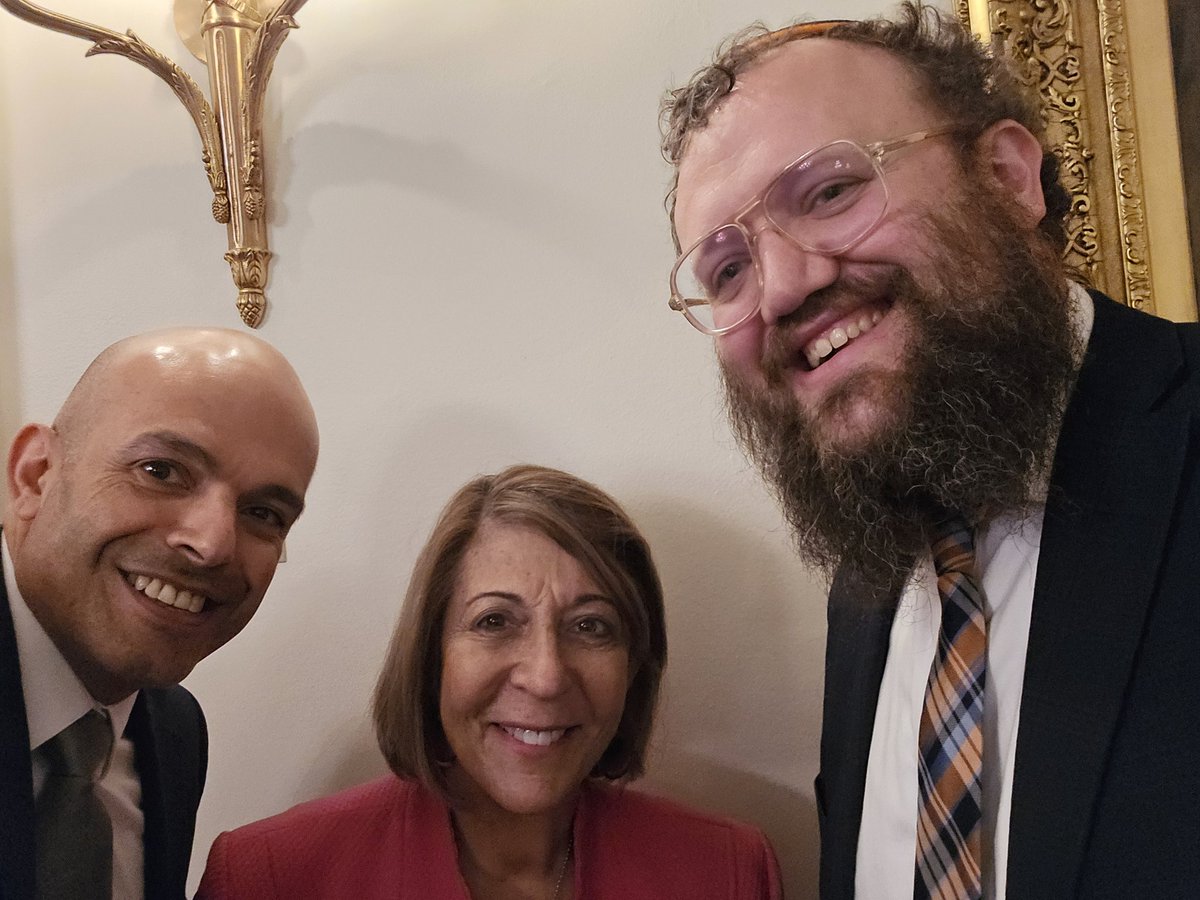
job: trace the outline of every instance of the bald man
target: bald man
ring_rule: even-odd
[[[93,873],[90,897],[183,898],[197,807],[205,779],[207,739],[203,716],[194,698],[177,684],[199,661],[235,636],[250,621],[273,577],[288,531],[300,514],[319,448],[314,412],[295,373],[279,351],[247,333],[214,329],[176,329],[131,337],[102,351],[72,391],[52,426],[31,423],[18,431],[7,461],[9,504],[0,541],[4,577],[0,589],[0,843],[0,897],[10,900],[76,893],[58,879],[92,848],[55,848],[45,825],[58,736],[81,719],[108,721],[113,737],[94,792],[111,824],[111,888]]]

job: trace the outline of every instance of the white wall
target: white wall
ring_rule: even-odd
[[[762,0],[753,8],[720,0],[493,0],[380,2],[313,0],[280,55],[268,104],[274,264],[269,293],[274,311],[261,333],[290,356],[310,390],[323,430],[322,455],[309,503],[265,605],[246,631],[187,680],[206,708],[213,742],[208,787],[200,814],[193,885],[215,833],[382,772],[366,713],[368,697],[411,563],[442,503],[469,476],[526,460],[563,467],[597,482],[623,501],[651,539],[667,586],[671,655],[649,786],[759,823],[775,841],[792,898],[814,896],[817,844],[811,785],[817,762],[824,624],[823,591],[794,560],[779,514],[732,444],[722,417],[710,345],[665,307],[665,280],[673,254],[660,201],[670,173],[657,154],[657,99],[706,60],[716,42],[755,13],[776,26],[800,12],[792,1]],[[236,324],[223,229],[212,222],[192,124],[163,84],[122,58],[83,59],[84,42],[40,30],[0,13],[0,435],[6,443],[18,421],[50,418],[80,371],[102,346],[128,333],[171,323]],[[138,33],[208,82],[173,34],[170,5],[130,0],[62,0],[61,11]],[[883,0],[812,3],[812,14],[863,16],[885,8]]]

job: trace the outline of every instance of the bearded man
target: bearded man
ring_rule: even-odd
[[[1186,896],[1200,883],[1200,729],[1193,714],[1200,703],[1200,332],[1137,313],[1071,280],[1061,261],[1068,204],[1037,113],[1010,71],[953,22],[919,3],[905,3],[896,21],[814,23],[741,33],[664,105],[664,154],[677,170],[668,206],[680,256],[671,275],[672,307],[715,340],[734,431],[780,499],[802,556],[831,579],[821,771],[815,785],[822,837],[821,897],[1053,898]]]

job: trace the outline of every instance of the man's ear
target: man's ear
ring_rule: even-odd
[[[60,462],[60,440],[58,434],[49,426],[38,424],[28,424],[19,431],[14,440],[9,453],[7,469],[7,483],[10,501],[9,507],[12,514],[26,521],[33,519],[40,508],[47,488]]]
[[[1014,120],[1006,119],[992,124],[978,139],[979,159],[985,177],[990,178],[1003,194],[1013,199],[1019,207],[1028,212],[1028,223],[1032,229],[1045,217],[1046,207],[1041,182],[1041,170],[1044,150],[1037,138],[1026,128]]]

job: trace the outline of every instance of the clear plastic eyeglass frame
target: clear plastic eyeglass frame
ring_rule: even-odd
[[[788,164],[753,198],[745,204],[731,220],[712,229],[686,248],[677,259],[670,273],[670,308],[683,314],[691,325],[704,334],[718,336],[729,333],[743,324],[758,312],[763,293],[762,268],[757,257],[756,236],[745,224],[745,220],[761,206],[764,219],[772,229],[803,250],[827,256],[835,256],[852,248],[864,239],[876,228],[886,212],[890,198],[883,168],[884,161],[890,154],[928,139],[952,133],[959,127],[951,125],[917,131],[892,139],[864,145],[848,139],[833,141],[810,150]],[[839,145],[848,145],[857,149],[870,158],[875,175],[883,191],[883,199],[877,214],[862,226],[854,236],[832,248],[815,246],[798,239],[773,219],[764,202],[780,182],[814,156]],[[719,327],[708,326],[692,312],[694,307],[710,305],[708,299],[683,296],[678,287],[677,278],[681,265],[699,247],[719,233],[731,227],[736,228],[742,235],[748,246],[757,284],[757,302],[733,323]]]

